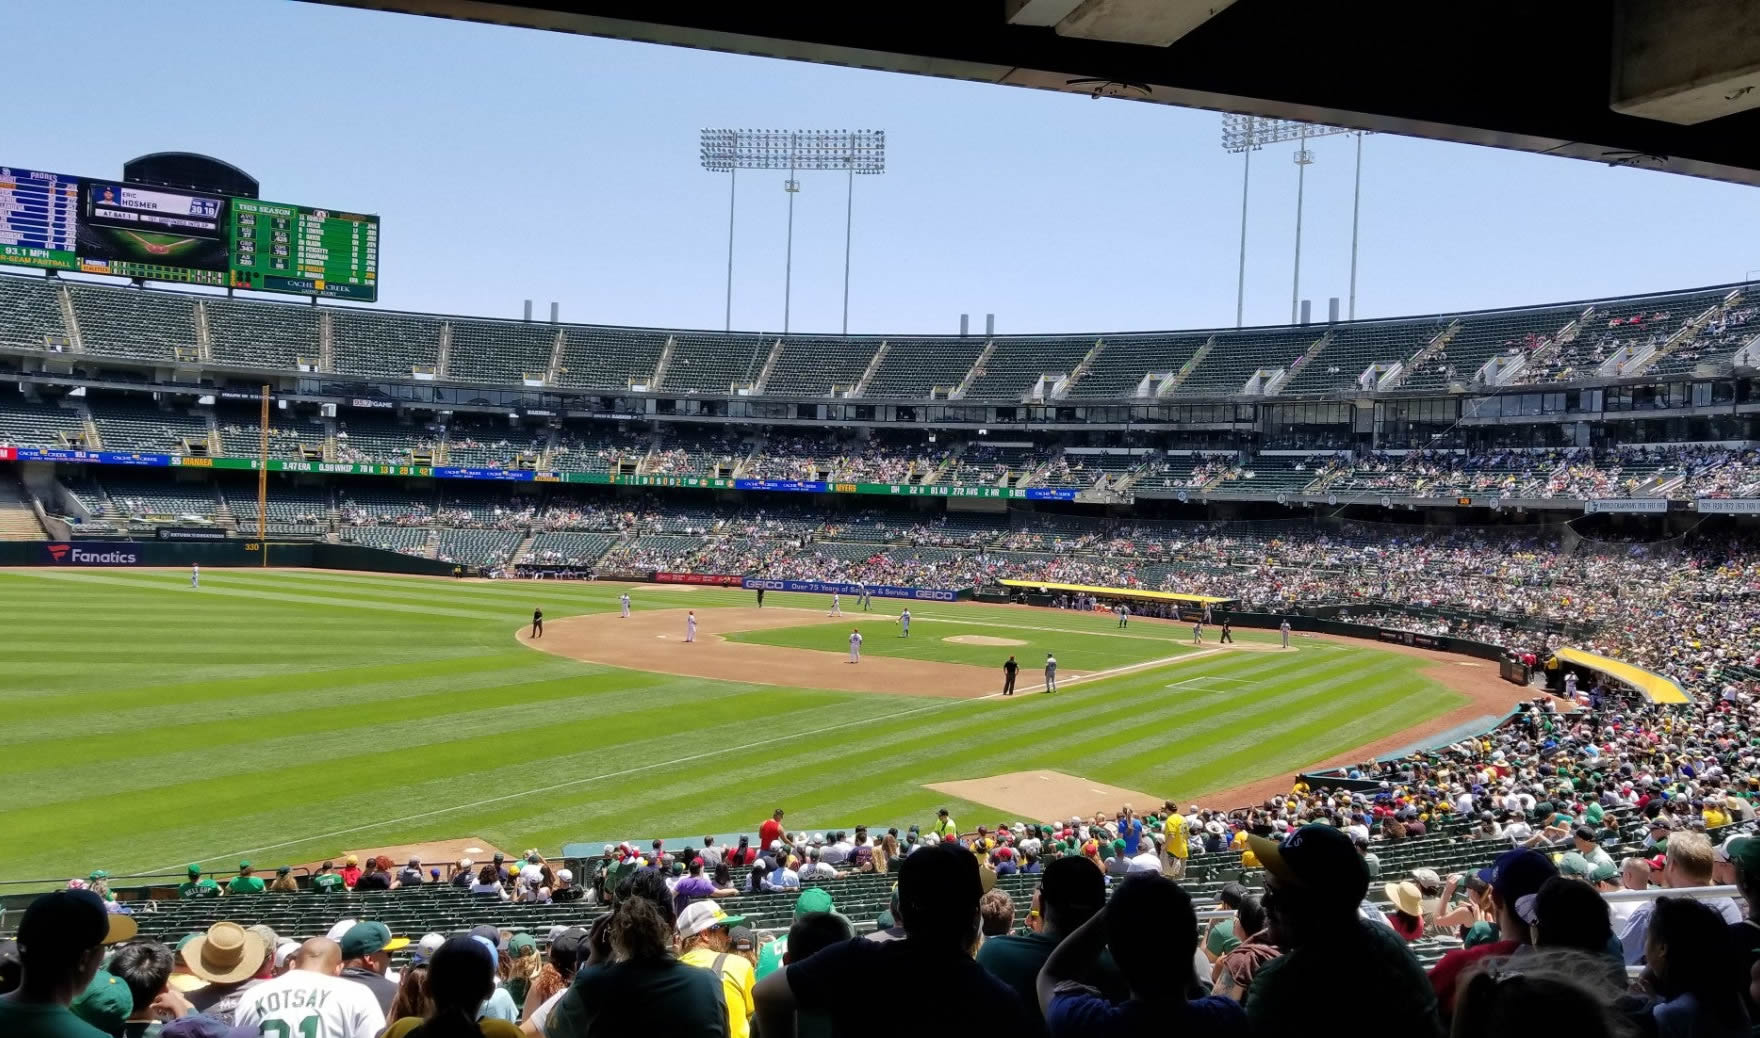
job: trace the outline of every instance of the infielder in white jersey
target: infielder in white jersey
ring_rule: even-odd
[[[694,643],[696,637],[697,623],[693,610],[687,613],[686,633],[685,642],[690,643]]]
[[[834,591],[831,599],[830,610],[827,617],[841,616],[840,599],[840,595]]]
[[[629,618],[631,614],[630,597],[628,593],[624,592],[619,598],[622,618]]]
[[[852,631],[849,637],[849,649],[850,657],[848,663],[859,663],[860,659],[860,649],[862,642],[862,636],[857,629],[852,628]]]
[[[254,985],[244,992],[234,1012],[234,1026],[247,1027],[260,1035],[293,1038],[374,1038],[387,1027],[384,1014],[373,992],[363,984],[341,977],[342,959],[338,943],[322,937],[307,940],[291,960],[293,968],[283,975]]]

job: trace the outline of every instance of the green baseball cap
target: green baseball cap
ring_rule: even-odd
[[[239,862],[239,871],[251,870],[252,866],[251,861],[246,860]]]
[[[108,871],[101,869],[96,869],[91,872],[88,877],[88,881],[92,881],[105,880],[109,878]]]
[[[99,970],[91,982],[71,1003],[71,1011],[84,1022],[108,1034],[119,1034],[134,1008],[132,995],[126,984],[107,971]]]
[[[1590,878],[1594,870],[1588,860],[1581,854],[1575,851],[1571,851],[1562,855],[1558,862],[1558,870],[1561,875],[1585,878]]]
[[[1593,882],[1598,883],[1611,882],[1619,875],[1618,867],[1609,860],[1595,865],[1589,878]]]
[[[203,871],[200,865],[195,863],[190,863],[187,868],[187,873],[192,876],[200,875]]]
[[[394,938],[384,924],[376,922],[360,922],[345,932],[340,942],[343,959],[359,958],[382,951],[388,952],[401,949],[410,943],[407,938]]]
[[[1725,850],[1730,861],[1742,873],[1752,877],[1760,878],[1760,837],[1752,836],[1734,838],[1726,843]]]
[[[508,940],[508,950],[512,956],[517,957],[528,954],[537,954],[537,942],[531,935],[524,933],[517,933]]]
[[[803,890],[797,899],[794,909],[794,917],[798,919],[809,914],[834,911],[834,903],[830,893],[822,888],[813,887]]]

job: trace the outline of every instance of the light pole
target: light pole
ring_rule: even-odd
[[[1242,222],[1239,265],[1237,276],[1237,328],[1242,325],[1244,310],[1244,278],[1246,266],[1247,209],[1250,186],[1250,157],[1252,152],[1270,144],[1297,140],[1298,192],[1295,238],[1295,295],[1299,297],[1300,245],[1305,166],[1313,162],[1313,154],[1305,146],[1309,139],[1353,133],[1358,134],[1358,193],[1360,197],[1361,135],[1366,132],[1341,127],[1228,113],[1223,116],[1222,146],[1226,152],[1243,154]],[[1356,232],[1356,214],[1354,209],[1352,245],[1352,314],[1354,318],[1354,293],[1357,245]],[[1292,299],[1291,323],[1295,323],[1298,303]]]
[[[842,170],[848,175],[843,315],[843,332],[847,334],[850,273],[853,232],[853,184],[855,174],[882,174],[885,170],[885,131],[881,130],[758,130],[706,129],[701,132],[701,164],[705,170],[736,176],[739,169],[788,170],[784,188],[789,197],[785,265],[784,333],[790,329],[792,293],[792,235],[794,196],[800,191],[799,171]],[[727,326],[731,329],[731,309],[734,194],[730,186],[729,259],[727,289]]]

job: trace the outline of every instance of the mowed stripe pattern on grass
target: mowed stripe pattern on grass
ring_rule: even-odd
[[[782,805],[805,825],[925,821],[944,803],[969,825],[989,813],[923,789],[924,783],[1046,767],[1181,799],[1283,772],[1443,714],[1462,700],[1417,673],[1426,661],[1362,648],[1279,654],[1218,654],[1100,680],[1060,695],[972,701],[848,694],[666,676],[565,661],[515,645],[511,633],[540,604],[548,617],[614,610],[622,585],[473,583],[315,572],[209,570],[195,591],[183,573],[45,570],[0,573],[0,712],[0,770],[16,793],[0,806],[0,879],[51,878],[93,867],[131,871],[246,852],[260,865],[327,855],[345,846],[402,843],[472,832],[505,846],[556,846],[578,838],[740,831]],[[937,608],[951,616],[1092,634],[1110,630],[1107,617],[988,607]],[[691,593],[633,590],[636,608],[749,606],[750,593],[707,589]],[[822,596],[771,596],[768,602],[823,608]],[[1207,691],[1205,676],[1231,679],[1228,692]]]

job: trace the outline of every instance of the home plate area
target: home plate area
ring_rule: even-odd
[[[1163,688],[1179,691],[1206,693],[1227,693],[1240,692],[1253,684],[1249,680],[1217,676],[1201,676],[1170,683]]]

